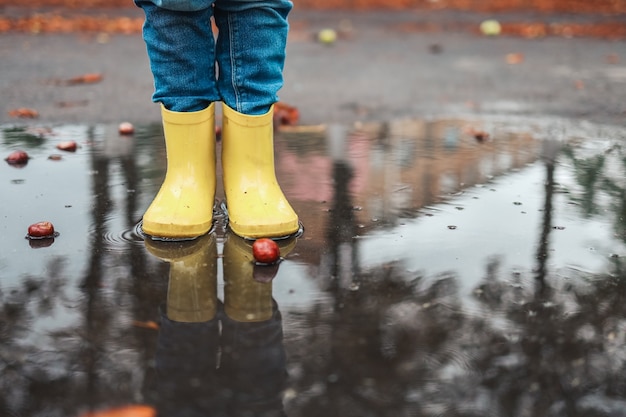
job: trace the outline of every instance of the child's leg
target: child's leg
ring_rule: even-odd
[[[247,238],[270,237],[284,237],[298,232],[299,224],[298,217],[284,195],[276,179],[274,162],[272,105],[277,101],[277,92],[283,85],[283,70],[288,29],[287,16],[293,4],[288,0],[261,0],[257,1],[217,0],[215,4],[215,19],[219,31],[216,54],[219,68],[218,86],[223,102],[222,151],[223,182],[228,212],[229,227],[235,234]]]
[[[167,170],[162,186],[143,216],[143,230],[151,236],[161,238],[193,238],[206,233],[212,226],[215,189],[216,185],[215,150],[214,102],[220,100],[216,85],[215,62],[215,43],[211,26],[212,6],[214,0],[136,0],[137,5],[143,9],[146,16],[143,33],[154,79],[155,89],[153,100],[162,104],[162,115],[167,156]]]
[[[144,10],[146,18],[143,29],[143,34],[153,75],[155,89],[153,101],[162,103],[168,110],[180,112],[196,111],[204,109],[212,102],[220,100],[216,84],[215,57],[215,43],[210,20],[213,12],[213,0],[193,0],[189,1],[171,0],[136,0],[136,4]]]
[[[272,105],[278,100],[277,93],[283,84],[283,71],[288,30],[287,16],[292,7],[291,1],[278,0],[243,1],[239,0],[217,0],[215,4],[215,20],[219,30],[217,42],[217,59],[219,67],[218,89],[225,104],[238,112],[250,115],[266,114]]]

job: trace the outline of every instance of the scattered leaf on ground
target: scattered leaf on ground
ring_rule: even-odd
[[[9,116],[19,118],[37,118],[39,115],[37,111],[33,109],[29,108],[16,108],[18,109],[13,109],[8,112]]]
[[[287,125],[288,126],[293,126],[298,124],[299,120],[299,110],[295,107],[281,102],[277,102],[274,106],[274,123],[279,126]]]
[[[69,85],[88,84],[96,83],[101,82],[103,78],[102,74],[98,73],[87,73],[82,75],[78,76],[65,80],[65,84]]]
[[[77,107],[81,106],[85,106],[90,102],[87,100],[77,100],[75,101],[63,101],[57,102],[54,104],[58,107],[63,108]]]
[[[152,321],[138,321],[136,320],[132,322],[132,326],[136,327],[154,330],[158,330],[159,326],[156,322]]]
[[[612,54],[607,55],[606,59],[607,63],[612,64],[619,64],[620,58],[619,60],[619,55],[615,53],[610,53]]]
[[[128,405],[124,406],[88,412],[81,414],[80,417],[156,417],[157,413],[153,407],[146,405]]]
[[[511,65],[519,64],[523,62],[524,60],[524,55],[520,53],[510,53],[506,55],[506,62]]]

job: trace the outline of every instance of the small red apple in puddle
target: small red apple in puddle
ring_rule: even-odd
[[[28,228],[28,237],[32,238],[36,238],[55,237],[55,232],[54,227],[52,223],[48,221],[42,221],[30,225]]]
[[[69,141],[60,142],[56,147],[60,150],[71,152],[75,152],[77,148],[77,144],[75,141],[71,140]]]
[[[24,165],[28,162],[29,158],[28,154],[24,151],[20,150],[16,150],[16,151],[11,152],[7,158],[5,159],[9,164],[14,165]]]
[[[278,261],[280,257],[280,249],[277,243],[271,239],[267,238],[260,238],[255,241],[252,246],[252,250],[254,258],[257,262],[265,264],[272,264]]]
[[[134,126],[129,122],[123,122],[118,126],[118,130],[121,135],[132,135],[134,132]]]

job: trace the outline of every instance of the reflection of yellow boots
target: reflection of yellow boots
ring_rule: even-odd
[[[255,274],[276,274],[279,264],[275,266],[256,266],[252,253],[252,243],[230,233],[224,244],[223,255],[224,287],[224,311],[231,319],[241,322],[256,322],[268,320],[272,316],[273,312],[272,284],[271,279],[261,282],[255,279]],[[283,257],[295,247],[296,239],[278,241]]]
[[[154,237],[175,238],[193,238],[204,234],[211,229],[216,184],[215,173],[215,137],[214,102],[208,108],[195,112],[173,112],[162,107],[162,114],[167,156],[167,172],[163,183],[158,193],[144,215],[142,225],[144,232]]]
[[[273,109],[264,115],[254,116],[241,114],[223,104],[222,155],[223,179],[230,227],[235,234],[247,238],[272,237],[283,237],[296,233],[299,228],[298,217],[284,195],[276,179],[274,163],[273,130]]]
[[[170,263],[170,268],[166,315],[170,320],[180,322],[203,322],[208,321],[215,317],[217,308],[217,246],[214,234],[210,234],[188,242],[156,242],[148,239],[144,241],[149,252],[153,255]]]

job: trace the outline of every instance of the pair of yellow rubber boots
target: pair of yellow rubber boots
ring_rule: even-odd
[[[208,232],[212,226],[216,180],[215,103],[198,112],[174,112],[161,107],[167,157],[167,171],[162,186],[143,217],[143,229],[148,235],[159,238],[185,239],[198,237]],[[298,217],[284,195],[276,179],[274,164],[273,129],[273,109],[263,115],[244,115],[223,104],[222,153],[223,182],[228,214],[229,227],[236,234],[249,240],[262,237],[277,238],[292,235],[299,230]]]
[[[167,300],[167,315],[171,320],[179,322],[200,322],[212,320],[216,316],[218,308],[218,257],[217,240],[215,234],[208,234],[191,241],[181,243],[163,242],[145,240],[146,247],[151,254],[170,264]],[[255,278],[255,266],[250,242],[237,236],[227,235],[223,245],[222,267],[224,282],[224,312],[233,320],[240,322],[256,322],[268,320],[273,314],[274,305],[272,291],[272,280],[260,281]],[[295,247],[296,239],[283,239],[278,242],[281,252],[285,257]],[[267,265],[258,267],[266,270]]]

